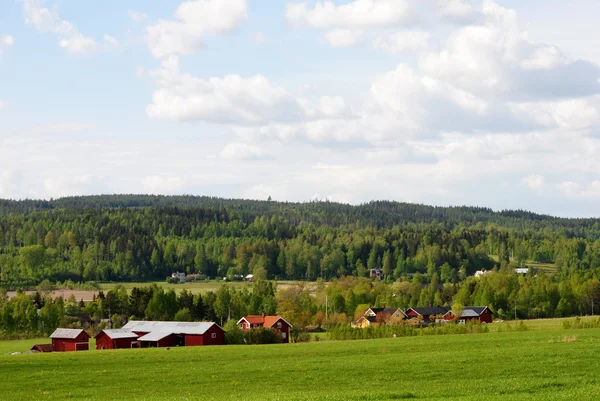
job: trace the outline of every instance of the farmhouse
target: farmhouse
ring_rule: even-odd
[[[292,325],[280,316],[267,316],[263,313],[262,315],[253,315],[242,317],[236,324],[243,330],[247,330],[260,327],[267,328],[271,328],[279,332],[282,339],[282,343],[289,343],[290,331]]]
[[[95,336],[96,342],[96,350],[111,349],[136,348],[138,345],[137,338],[138,340],[138,335],[130,331],[121,329],[106,329],[108,330],[103,330]]]
[[[458,322],[465,322],[470,321],[477,320],[481,323],[492,323],[493,319],[493,314],[491,310],[487,307],[480,307],[466,306],[462,312],[460,317],[458,317]],[[452,311],[448,311],[444,316],[444,320],[453,320],[457,319],[456,315]]]
[[[361,328],[365,328],[371,326],[377,326],[381,324],[402,324],[405,318],[406,318],[406,314],[402,310],[398,308],[372,308],[374,307],[368,309],[363,316],[356,321],[356,326]]]
[[[123,327],[123,330],[135,333],[139,338],[137,339],[139,346],[143,348],[150,347],[193,346],[218,345],[224,345],[224,330],[214,322],[171,322],[149,321],[131,321]]]
[[[88,333],[82,329],[66,329],[58,328],[49,336],[52,340],[53,351],[58,352],[85,351],[89,350],[89,339],[90,337]]]

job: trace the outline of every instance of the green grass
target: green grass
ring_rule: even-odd
[[[600,329],[581,330],[554,330],[464,335],[424,336],[394,339],[259,346],[198,347],[163,349],[148,349],[19,355],[0,355],[0,400],[87,400],[91,399],[118,400],[383,400],[415,399],[446,400],[600,400],[600,360],[597,355],[600,350]]]

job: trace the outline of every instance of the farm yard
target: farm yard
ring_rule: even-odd
[[[541,326],[536,330],[522,332],[410,337],[390,339],[340,342],[334,341],[284,345],[209,347],[186,347],[166,349],[144,349],[24,355],[6,355],[3,351],[29,348],[37,340],[0,343],[0,374],[3,378],[0,394],[1,400],[59,400],[68,399],[139,400],[384,400],[410,399],[445,400],[597,400],[600,396],[600,361],[597,357],[600,347],[600,329],[566,330]]]

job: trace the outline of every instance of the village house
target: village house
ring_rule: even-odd
[[[252,315],[243,317],[236,323],[241,330],[247,330],[260,327],[273,329],[280,333],[282,339],[282,343],[289,343],[291,325],[284,319],[280,316],[267,316],[263,313],[262,315]]]
[[[33,346],[30,351],[35,352],[47,353],[48,352],[53,352],[53,345],[51,344],[37,344]]]
[[[53,351],[56,352],[85,351],[89,350],[89,342],[90,336],[84,329],[69,329],[57,328],[51,335]]]
[[[449,311],[444,315],[444,319],[448,321],[456,320],[457,319],[459,323],[464,323],[469,321],[473,321],[477,320],[481,323],[492,323],[493,319],[493,312],[487,307],[478,307],[468,306],[463,309],[460,317],[457,318],[453,311]]]
[[[213,322],[172,322],[150,321],[129,321],[123,328],[123,330],[135,333],[139,338],[137,339],[139,348],[156,347],[189,346],[224,345],[224,331],[220,326]]]
[[[171,279],[174,283],[178,284],[182,284],[186,282],[186,273],[175,272],[177,273],[171,273]]]
[[[357,327],[364,328],[372,326],[377,326],[381,324],[387,324],[396,325],[403,324],[406,317],[405,313],[400,308],[369,308],[362,317],[357,320],[355,326]]]

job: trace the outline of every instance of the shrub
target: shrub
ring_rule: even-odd
[[[270,344],[281,343],[282,339],[280,333],[275,330],[271,328],[264,328],[260,327],[260,328],[251,329],[243,332],[244,339],[245,343],[250,344]]]

